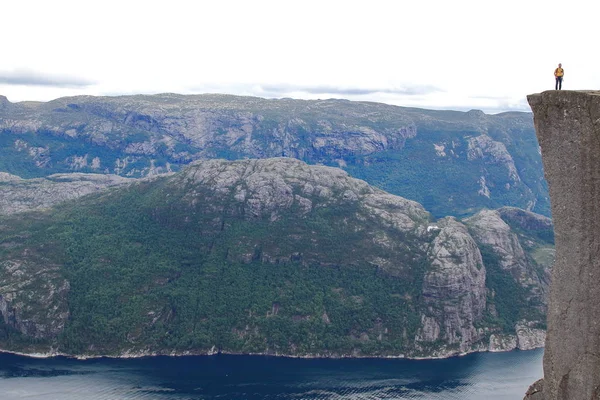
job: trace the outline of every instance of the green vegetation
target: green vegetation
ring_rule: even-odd
[[[361,244],[362,236],[344,224],[331,224],[332,218],[352,217],[356,210],[352,206],[323,209],[303,220],[291,212],[278,221],[240,219],[228,212],[207,212],[203,204],[193,208],[184,198],[186,191],[176,191],[163,179],[158,182],[139,184],[127,189],[88,197],[79,202],[63,205],[55,212],[33,219],[7,218],[1,223],[12,228],[4,232],[0,242],[8,243],[16,234],[25,238],[18,247],[0,247],[0,256],[9,257],[26,249],[45,259],[64,264],[63,272],[71,285],[69,299],[70,317],[58,344],[62,352],[111,354],[128,349],[163,349],[167,351],[207,351],[214,347],[222,351],[309,354],[323,353],[344,354],[356,352],[373,355],[395,354],[406,351],[419,324],[415,309],[420,290],[416,271],[401,271],[393,278],[361,260],[363,251],[370,251]],[[265,260],[266,254],[274,255],[277,247],[281,258]],[[18,343],[4,333],[4,343]]]
[[[390,150],[368,155],[349,157],[345,168],[351,175],[391,193],[419,202],[437,218],[452,215],[460,218],[472,215],[483,208],[495,209],[505,205],[525,208],[534,196],[525,184],[511,182],[505,165],[488,163],[485,159],[468,160],[466,137],[479,135],[475,132],[466,132],[420,131],[416,138],[408,140],[402,150]],[[530,180],[537,180],[536,193],[547,193],[547,188],[539,186],[544,182],[540,175],[541,167],[531,168],[538,160],[526,160],[515,158],[516,167]],[[541,198],[533,212],[549,215],[549,202]],[[480,195],[479,191],[481,187],[480,180],[481,175],[486,175],[486,183],[491,193],[490,198]],[[435,143],[451,143],[454,147],[445,149],[446,156],[436,156]],[[535,134],[528,134],[535,142]]]
[[[543,176],[543,167],[538,143],[533,126],[519,127],[508,128],[506,132],[498,127],[490,129],[489,134],[493,139],[505,144],[507,150],[513,158],[521,180],[524,185],[530,189],[534,197],[527,200],[527,201],[535,199],[535,207],[530,211],[547,216],[551,216],[550,202],[547,183]],[[517,199],[513,196],[510,202],[503,202],[503,205],[511,205],[522,208],[526,208],[527,203]]]
[[[436,217],[451,215],[459,217],[471,215],[483,208],[497,208],[505,205],[526,208],[535,203],[533,211],[545,215],[550,215],[549,197],[530,113],[506,113],[493,116],[475,112],[437,111],[398,107],[374,103],[337,100],[307,101],[287,99],[274,100],[222,95],[183,96],[166,95],[113,98],[74,98],[72,103],[55,108],[57,104],[41,103],[39,107],[6,111],[6,118],[17,120],[15,133],[8,128],[0,132],[0,170],[26,178],[46,176],[58,172],[84,172],[109,173],[137,177],[147,174],[151,163],[158,167],[170,164],[175,171],[194,159],[223,158],[230,160],[249,158],[294,157],[311,164],[342,165],[349,173],[389,192],[420,202]],[[519,178],[510,180],[504,160],[507,154],[500,154],[500,161],[489,155],[468,160],[468,139],[485,133],[495,141],[495,149],[505,147],[512,158]],[[88,167],[73,167],[71,158],[87,156]],[[491,197],[479,194],[482,175]],[[93,170],[89,165],[95,156],[101,161],[101,168]],[[20,128],[38,125],[41,129],[23,134]],[[436,147],[444,146],[446,156],[437,155]],[[127,146],[143,143],[147,146],[137,150]],[[37,147],[44,150],[42,154],[28,154]],[[116,166],[116,161],[125,159],[128,165]],[[14,144],[20,139],[27,148]]]
[[[129,174],[140,176],[138,171],[150,167],[151,161],[149,157],[140,157],[125,153],[122,149],[113,149],[104,145],[97,145],[80,138],[72,138],[68,136],[58,136],[53,133],[44,131],[15,134],[6,130],[0,132],[0,171],[10,173],[25,178],[32,178],[43,177],[57,173],[85,172],[90,173],[103,173],[107,170],[113,174],[117,160],[129,159],[128,165],[120,168],[119,174],[125,176]],[[164,166],[169,162],[173,170],[178,170],[180,166],[180,161],[164,155],[164,148],[159,148],[158,154],[152,157],[155,167]],[[124,147],[132,142],[141,141],[149,136],[137,132],[121,142]],[[71,164],[74,157],[87,157],[87,167],[75,168]],[[97,157],[102,162],[98,170],[92,168],[92,160]]]
[[[522,319],[531,320],[545,321],[545,317],[540,310],[542,305],[533,303],[529,298],[529,294],[527,289],[517,283],[516,278],[506,271],[503,270],[500,263],[499,257],[489,245],[480,245],[480,250],[483,261],[486,267],[486,285],[489,290],[488,297],[488,309],[490,304],[495,310],[497,315],[493,315],[488,311],[486,317],[485,323],[493,325],[499,325],[503,331],[508,332],[514,329],[515,324]]]
[[[357,218],[357,204],[317,207],[306,217],[292,208],[275,219],[250,217],[233,199],[212,199],[202,188],[176,187],[169,179],[163,178],[68,203],[47,213],[0,218],[0,260],[33,256],[40,265],[61,265],[60,273],[70,282],[68,305],[70,315],[63,333],[53,345],[66,352],[104,354],[131,350],[192,351],[271,352],[302,354],[351,354],[385,355],[410,352],[424,306],[420,297],[424,272],[428,265],[425,242],[406,234]],[[117,99],[82,98],[62,109],[35,110],[34,120],[51,129],[25,133],[0,130],[0,170],[27,178],[73,171],[73,157],[87,157],[88,166],[76,172],[107,172],[139,177],[150,165],[163,166],[169,163],[174,171],[195,158],[243,159],[282,156],[298,158],[312,164],[343,165],[349,173],[387,191],[422,203],[435,217],[472,215],[482,208],[536,204],[534,211],[549,215],[549,202],[531,119],[520,114],[481,117],[476,113],[408,109],[377,104],[329,100],[323,101],[267,100],[214,95],[196,96],[140,96],[139,108],[149,115],[132,112]],[[500,267],[495,254],[483,248],[491,304],[498,311],[483,322],[486,327],[512,333],[515,321],[525,317],[540,318],[537,305],[528,301],[528,291]],[[468,139],[485,133],[508,148],[521,181],[510,180],[506,165],[490,156],[470,157]],[[541,268],[551,261],[552,228],[529,229],[511,225],[521,238],[533,243],[526,250]],[[39,345],[0,321],[0,346],[11,348]],[[131,154],[131,145],[153,142],[151,154]],[[396,246],[372,246],[377,237],[384,237]],[[394,267],[374,265],[376,259],[394,260]],[[480,195],[482,175],[491,197]],[[95,156],[102,160],[99,171],[89,167]],[[116,162],[127,158],[128,165],[115,169]],[[26,109],[15,117],[27,122]],[[434,348],[442,343],[430,343],[422,348]],[[443,144],[446,156],[437,154]],[[76,132],[77,138],[66,134],[67,130]]]
[[[423,279],[431,265],[427,248],[436,233],[421,234],[394,228],[375,211],[368,211],[360,201],[344,201],[347,189],[333,184],[327,197],[304,190],[305,184],[293,183],[287,196],[303,194],[313,207],[307,214],[298,202],[289,207],[278,207],[276,218],[269,212],[255,214],[249,206],[254,198],[244,203],[233,197],[236,191],[223,191],[218,178],[214,184],[199,184],[193,179],[208,173],[195,165],[184,173],[137,182],[127,187],[115,188],[59,205],[50,211],[0,217],[0,260],[16,260],[27,265],[27,273],[37,277],[42,269],[55,266],[39,279],[28,282],[33,293],[41,293],[36,300],[26,297],[38,311],[48,284],[56,287],[66,279],[71,287],[61,304],[70,312],[63,331],[46,341],[26,338],[14,329],[15,321],[0,322],[0,348],[23,350],[50,345],[60,351],[73,354],[120,354],[126,351],[177,353],[213,351],[307,355],[388,355],[409,354],[426,356],[447,342],[415,344],[422,316],[428,312],[422,296]],[[543,321],[543,304],[509,272],[502,269],[497,255],[488,246],[480,248],[487,273],[488,301],[487,316],[476,324],[493,332],[514,333],[514,324],[522,319]],[[540,239],[548,237],[548,221],[510,209],[504,213],[516,228],[537,222],[539,229],[526,238],[533,267],[545,267],[535,255],[552,246]],[[462,294],[451,294],[445,300],[441,290],[439,300],[453,302]],[[255,162],[248,162],[246,171],[256,167]],[[410,218],[429,218],[424,212]],[[387,245],[373,245],[379,239]],[[51,317],[42,314],[42,323]]]
[[[555,250],[553,246],[541,246],[536,248],[532,251],[531,255],[535,262],[539,265],[546,265],[550,266],[553,264],[555,257]]]

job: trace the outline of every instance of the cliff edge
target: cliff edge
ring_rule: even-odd
[[[525,399],[576,399],[589,400],[600,399],[600,227],[597,223],[600,219],[600,91],[547,91],[542,93],[529,95],[528,101],[533,111],[536,132],[541,149],[545,175],[549,185],[555,232],[556,258],[553,270],[548,311],[548,330],[544,360],[544,379],[535,383],[528,391]]]

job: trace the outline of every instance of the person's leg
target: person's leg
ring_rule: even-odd
[[[555,90],[558,90],[559,77],[555,77]]]
[[[563,77],[559,77],[559,90],[562,90],[562,83]]]

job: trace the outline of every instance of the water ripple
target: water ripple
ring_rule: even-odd
[[[480,400],[504,400],[521,397],[529,384],[542,376],[542,350],[527,352],[476,354],[452,359],[419,361],[409,360],[303,360],[266,357],[228,356],[202,357],[167,357],[121,360],[100,359],[83,361],[62,358],[41,360],[0,354],[0,398],[4,400],[30,399],[51,400],[153,400],[157,399],[178,400],[369,400]]]

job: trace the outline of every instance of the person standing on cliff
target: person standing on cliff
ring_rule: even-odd
[[[561,90],[562,88],[562,82],[564,74],[564,70],[561,63],[559,63],[557,68],[555,69],[554,74],[556,82],[555,85],[555,90]]]

